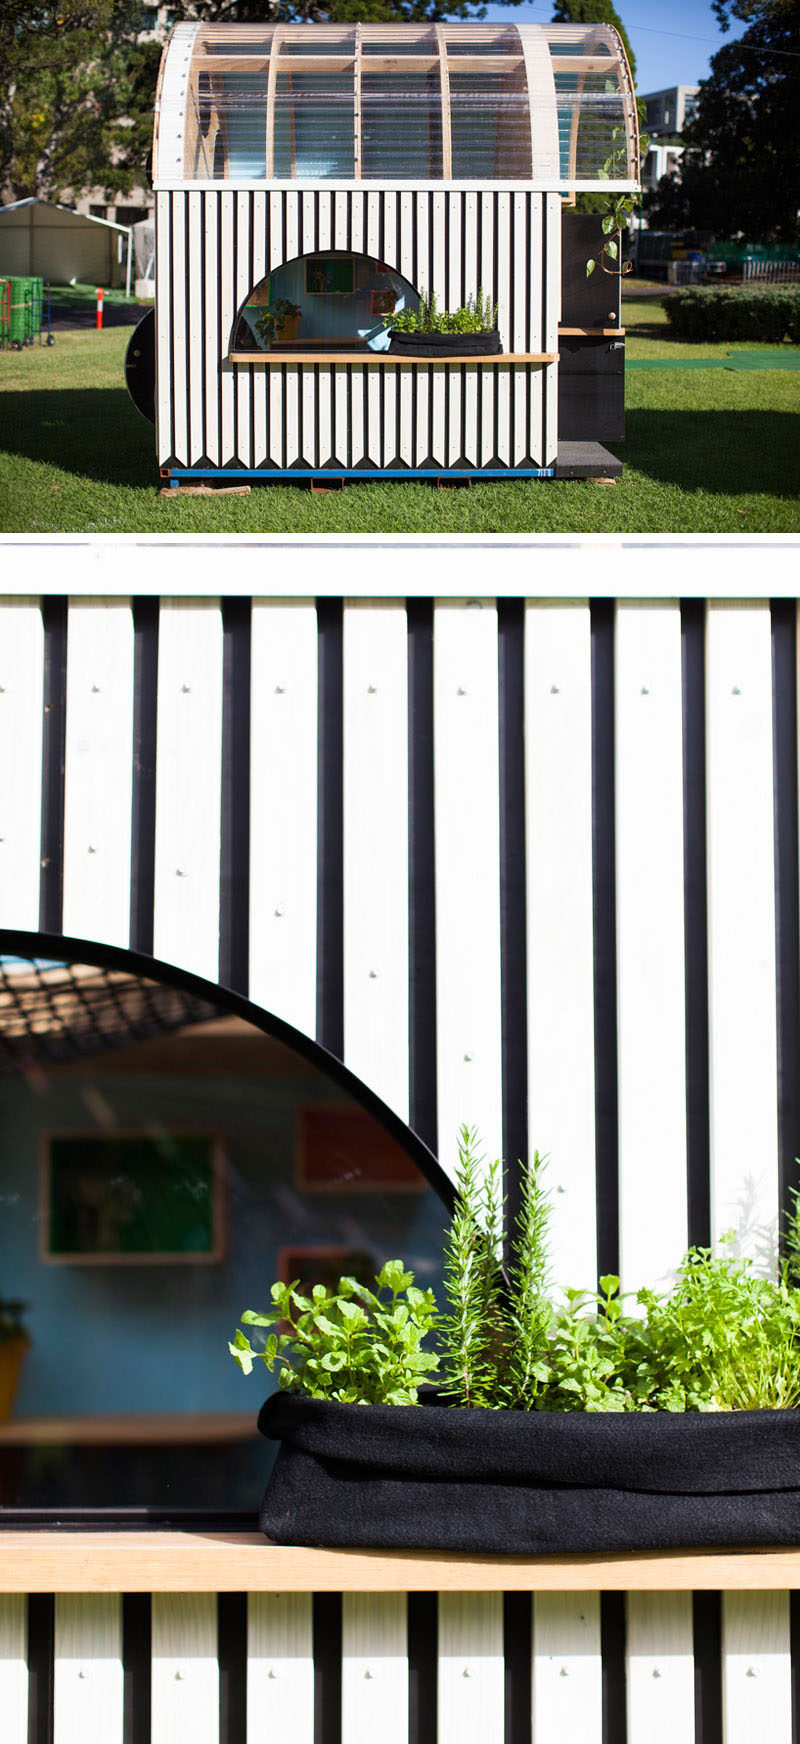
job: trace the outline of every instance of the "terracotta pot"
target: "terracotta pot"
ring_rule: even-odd
[[[295,340],[297,336],[300,318],[299,316],[292,316],[286,318],[281,326],[277,329],[276,341],[282,345]]]
[[[0,1422],[5,1422],[10,1417],[19,1382],[23,1361],[29,1347],[30,1340],[22,1334],[0,1340]]]

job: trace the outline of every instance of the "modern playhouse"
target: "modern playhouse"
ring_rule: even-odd
[[[639,185],[636,101],[622,42],[609,26],[471,24],[178,25],[164,51],[156,107],[153,181],[156,194],[155,413],[158,461],[164,479],[363,477],[574,477],[620,469],[599,442],[621,437],[623,347],[618,274],[600,269],[587,279],[586,258],[597,253],[598,220],[572,211],[579,191],[635,191]],[[421,299],[449,312],[483,301],[497,325],[491,352],[483,340],[432,356],[396,352],[390,316],[418,309]]]

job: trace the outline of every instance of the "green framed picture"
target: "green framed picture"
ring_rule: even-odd
[[[42,1259],[49,1263],[84,1264],[215,1263],[223,1257],[222,1153],[217,1137],[207,1132],[114,1133],[49,1135],[45,1142],[42,1184]]]

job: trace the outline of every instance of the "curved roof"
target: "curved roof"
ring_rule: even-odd
[[[164,50],[156,107],[154,182],[162,188],[211,183],[242,186],[318,182],[520,182],[551,189],[622,189],[638,186],[638,128],[630,71],[619,35],[609,25],[365,24],[339,25],[178,25]]]

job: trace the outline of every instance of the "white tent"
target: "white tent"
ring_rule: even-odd
[[[105,220],[83,215],[63,206],[30,197],[0,208],[0,275],[37,275],[55,284],[83,283],[130,288],[131,228]]]

